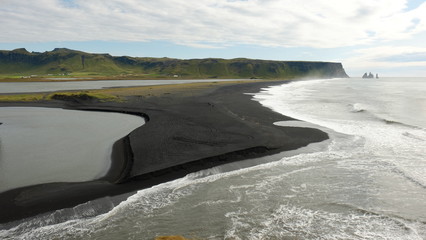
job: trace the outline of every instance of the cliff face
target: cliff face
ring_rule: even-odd
[[[0,74],[13,74],[18,75],[71,73],[99,75],[124,74],[155,74],[160,76],[171,77],[175,76],[191,78],[284,78],[307,77],[317,78],[348,77],[340,63],[322,62],[272,61],[267,60],[239,59],[196,59],[184,60],[165,58],[152,58],[114,57],[107,54],[93,54],[61,48],[49,52],[39,53],[31,53],[24,49],[18,49],[11,51],[0,51]]]

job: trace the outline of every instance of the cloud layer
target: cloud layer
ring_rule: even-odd
[[[347,66],[353,69],[384,68],[416,67],[421,67],[426,70],[426,47],[398,46],[382,46],[380,47],[376,47],[370,48],[360,49],[356,51],[356,56],[349,58],[344,61],[345,66]],[[426,73],[424,70],[422,74]]]
[[[426,31],[426,2],[407,12],[407,0],[325,0],[307,1],[277,0],[106,0],[102,0],[1,0],[0,5],[0,43],[17,42],[78,41],[104,40],[109,41],[169,41],[183,45],[199,47],[218,47],[245,44],[267,46],[328,48],[359,45],[410,38],[412,35]]]

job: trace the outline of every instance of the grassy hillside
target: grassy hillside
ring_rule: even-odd
[[[35,75],[40,76],[58,76],[62,75],[71,76],[97,77],[102,76],[119,76],[127,78],[133,77],[144,78],[266,78],[317,77],[321,78],[334,77],[348,77],[340,63],[318,62],[274,61],[246,59],[242,58],[226,60],[213,58],[184,60],[167,58],[137,58],[124,56],[120,57],[114,57],[108,54],[93,54],[62,48],[57,48],[52,51],[40,53],[28,51],[24,49],[17,49],[10,51],[0,51],[0,76],[11,78]]]

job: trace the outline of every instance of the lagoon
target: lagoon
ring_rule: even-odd
[[[57,82],[0,82],[0,94],[24,93],[47,92],[59,91],[76,90],[86,90],[108,88],[126,87],[145,86],[158,85],[179,84],[186,83],[209,82],[230,81],[234,81],[238,79],[194,79],[192,80],[113,80],[91,81],[73,81],[63,82],[65,81]]]
[[[104,176],[110,168],[112,146],[114,142],[128,134],[136,128],[144,124],[144,119],[140,117],[126,114],[68,110],[53,108],[25,107],[1,107],[0,112],[0,167],[0,192],[31,185],[56,182],[77,182],[93,180]]]

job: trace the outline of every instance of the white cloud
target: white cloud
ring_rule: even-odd
[[[363,66],[366,64],[372,64],[375,66],[393,66],[391,65],[400,66],[426,66],[426,47],[397,46],[382,46],[380,47],[368,48],[356,50],[357,56],[347,59],[345,62],[353,67],[358,65]],[[412,56],[408,58],[407,56]]]
[[[426,3],[405,13],[406,0],[328,0],[304,1],[280,0],[248,0],[244,1],[228,0],[94,0],[37,0],[2,0],[0,4],[0,42],[86,41],[90,40],[123,41],[142,41],[163,40],[190,46],[203,47],[218,47],[236,44],[250,44],[266,46],[278,46],[327,48],[365,44],[380,41],[388,41],[408,38],[414,34],[426,31]]]
[[[418,69],[414,71],[418,71],[420,75],[426,75],[426,47],[398,46],[382,46],[371,48],[359,49],[355,51],[355,56],[347,59],[343,61],[343,65],[347,68],[359,75],[359,73],[372,70],[372,69],[392,72],[392,69],[400,69],[405,68]],[[410,74],[410,71],[406,71],[406,75],[416,76],[414,73]]]

